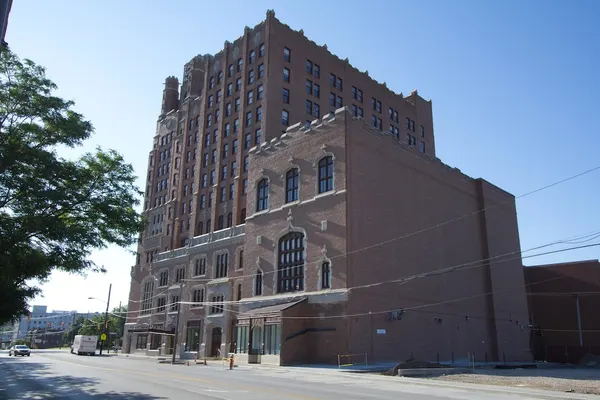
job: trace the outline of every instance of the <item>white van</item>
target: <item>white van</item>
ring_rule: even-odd
[[[76,335],[74,339],[73,343],[71,347],[71,353],[79,355],[83,354],[94,355],[96,354],[96,349],[98,340],[98,336]]]

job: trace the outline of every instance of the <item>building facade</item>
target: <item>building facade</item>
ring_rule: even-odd
[[[250,362],[300,363],[309,362],[336,362],[338,354],[367,354],[371,360],[398,359],[412,354],[424,358],[464,358],[473,353],[493,359],[527,359],[529,338],[515,321],[528,319],[521,259],[499,264],[490,261],[479,267],[399,282],[386,282],[520,250],[514,197],[483,180],[474,180],[443,164],[436,157],[431,103],[414,92],[409,95],[396,94],[353,66],[276,19],[273,11],[268,11],[266,19],[216,54],[197,56],[185,65],[182,83],[174,76],[167,79],[149,163],[144,212],[150,224],[140,237],[136,265],[132,266],[128,321],[125,328],[124,350],[205,357],[234,352],[247,355]],[[411,237],[415,232],[465,213],[479,215]]]
[[[528,285],[530,314],[532,327],[531,332],[532,347],[537,361],[560,362],[577,364],[583,356],[589,353],[600,354],[600,320],[597,316],[597,311],[600,307],[600,263],[597,259],[584,261],[539,265],[525,267],[525,275]]]

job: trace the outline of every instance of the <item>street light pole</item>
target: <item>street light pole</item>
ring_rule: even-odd
[[[179,299],[179,304],[178,304],[176,321],[175,334],[174,338],[173,347],[172,364],[175,364],[176,355],[178,338],[179,332],[180,314],[182,305],[181,303],[183,286],[183,282],[182,280],[180,284]]]
[[[108,324],[108,318],[109,308],[110,298],[111,294],[112,284],[109,285],[108,299],[106,305],[105,317],[104,326],[102,330],[102,333],[106,333]],[[100,350],[99,354],[102,355],[104,341],[102,339],[100,342]]]

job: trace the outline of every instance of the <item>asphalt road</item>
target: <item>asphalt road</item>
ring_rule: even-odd
[[[491,400],[511,398],[521,400],[525,399],[584,398],[565,394],[536,393],[510,389],[468,385],[443,384],[375,375],[345,373],[334,370],[323,370],[275,367],[255,367],[241,366],[230,371],[219,362],[212,362],[209,366],[197,365],[192,366],[160,364],[155,361],[123,356],[98,356],[94,357],[76,356],[63,351],[41,351],[32,353],[31,357],[8,357],[6,353],[0,355],[0,399],[120,399],[143,400],[165,399],[186,400],[263,400],[267,399],[286,400],[348,400],[379,399],[424,400],[451,399],[455,400],[480,399]]]

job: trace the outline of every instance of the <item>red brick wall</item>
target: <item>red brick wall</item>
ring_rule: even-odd
[[[371,129],[362,121],[348,122],[348,167],[347,171],[348,199],[348,247],[351,254],[348,259],[348,287],[387,281],[480,260],[486,258],[481,225],[481,213],[417,234],[413,233],[467,214],[476,213],[481,207],[476,181],[451,168],[401,145],[390,137]],[[368,352],[373,359],[402,359],[412,355],[421,359],[435,360],[439,355],[440,359],[467,358],[469,353],[475,353],[477,359],[498,358],[494,325],[494,305],[490,290],[490,272],[486,266],[429,277],[416,279],[404,284],[389,284],[351,290],[349,306],[349,314],[365,314],[354,319],[351,328],[352,352]],[[519,250],[515,211],[509,208],[504,217],[508,220],[502,227],[497,219],[488,223],[487,230],[499,230],[503,234],[490,239],[495,254],[504,249]],[[511,294],[521,299],[510,304],[505,301],[502,306],[517,315],[527,315],[521,269],[517,274],[514,262],[510,267],[508,280],[499,271],[495,279],[502,279],[502,288],[510,286]],[[507,346],[522,349],[524,336],[516,325],[509,330],[511,336],[504,338]],[[418,307],[415,311],[407,311],[402,321],[385,321],[384,310]],[[506,357],[521,358],[528,356],[521,352]],[[386,329],[386,335],[376,335],[376,329]]]

